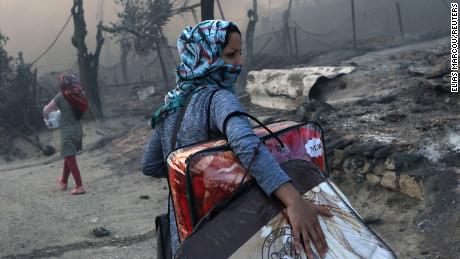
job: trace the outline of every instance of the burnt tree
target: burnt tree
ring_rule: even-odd
[[[288,7],[284,12],[282,16],[283,24],[282,35],[281,39],[284,39],[279,43],[281,44],[280,48],[285,50],[283,51],[290,57],[292,57],[292,45],[290,32],[289,23],[291,12],[292,4],[293,0],[289,0]]]
[[[122,38],[119,42],[120,48],[120,61],[123,79],[124,83],[125,83],[129,82],[128,69],[128,57],[130,49],[130,45],[128,40],[126,38]]]
[[[209,20],[213,20],[214,18],[214,0],[200,0],[201,6],[201,17],[202,21]]]
[[[40,142],[38,132],[39,128],[43,126],[41,112],[38,106],[42,105],[38,101],[39,98],[37,88],[36,71],[31,70],[31,65],[24,62],[23,52],[19,52],[17,58],[10,57],[5,49],[8,38],[0,33],[0,154],[7,154],[15,150],[18,151],[14,146],[12,142],[15,137],[19,137],[27,141],[40,150],[44,150]]]
[[[257,5],[257,0],[253,0],[253,8],[248,11],[247,14],[249,20],[248,23],[246,31],[246,39],[248,66],[250,67],[253,60],[253,44],[255,31],[256,23],[258,22]]]
[[[98,83],[98,79],[99,57],[104,41],[100,24],[97,26],[96,44],[97,43],[94,53],[89,53],[85,42],[85,38],[87,34],[86,25],[84,17],[83,0],[74,0],[73,6],[71,9],[74,25],[74,33],[71,41],[73,45],[78,51],[78,60],[80,79],[83,88],[84,88],[90,104],[90,116],[93,118],[103,117],[103,112]]]

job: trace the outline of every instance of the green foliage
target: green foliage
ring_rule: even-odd
[[[8,56],[8,54],[4,48],[8,40],[9,39],[0,32],[0,88],[5,85],[8,79],[8,75],[11,73],[10,64],[12,57]]]
[[[9,56],[5,48],[8,38],[0,33],[0,125],[9,128],[9,131],[19,131],[25,134],[30,133],[41,125],[41,113],[37,105],[37,97],[35,77],[30,65],[25,63],[21,51],[16,58]]]
[[[123,39],[129,39],[129,47],[134,49],[138,54],[148,54],[153,51],[156,50],[154,42],[160,42],[162,38],[161,28],[166,25],[172,15],[172,8],[173,4],[168,0],[117,0],[117,3],[122,6],[122,11],[117,14],[121,21],[115,25],[116,31],[113,33]]]

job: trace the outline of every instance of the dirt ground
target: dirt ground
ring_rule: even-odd
[[[85,151],[77,157],[87,193],[79,196],[72,196],[67,192],[74,186],[71,177],[68,191],[59,190],[56,181],[62,170],[63,162],[58,153],[51,157],[44,157],[35,152],[28,152],[25,159],[0,163],[0,258],[155,258],[154,216],[164,213],[167,207],[167,196],[166,181],[143,176],[139,169],[142,151],[150,133],[144,111],[119,117],[114,116],[101,123],[91,123],[85,126]],[[406,140],[405,148],[418,148],[418,143],[430,136],[454,132],[460,120],[451,117],[458,115],[458,104],[448,95],[435,96],[433,100],[440,103],[431,111],[414,112],[404,124],[399,121],[392,122],[384,128],[377,118],[397,113],[412,114],[409,110],[422,107],[426,96],[420,95],[421,104],[411,99],[419,85],[405,81],[400,64],[395,56],[419,66],[414,51],[429,49],[433,52],[446,39],[436,41],[370,53],[343,62],[360,67],[347,78],[347,91],[342,93],[323,94],[323,98],[334,106],[337,112],[323,114],[321,119],[326,132],[339,132],[343,134],[352,134],[363,140],[375,138]],[[452,153],[453,157],[437,165],[437,161],[430,161],[425,169],[436,173],[438,177],[428,177],[426,182],[427,194],[424,200],[413,199],[403,194],[364,182],[359,184],[354,179],[334,174],[333,179],[347,196],[357,210],[369,224],[394,250],[400,258],[453,258],[460,253],[458,195],[459,178],[458,151]],[[250,111],[259,117],[272,118],[298,119],[296,113],[249,107]],[[104,227],[112,232],[109,237],[96,238],[90,231],[97,227]],[[397,95],[396,102],[374,104],[372,100],[377,96]],[[47,132],[41,138],[57,147],[56,132]],[[421,127],[418,131],[412,130],[415,124]],[[376,88],[369,92],[370,82]],[[441,122],[431,121],[441,117]],[[405,87],[397,88],[397,82]],[[367,99],[370,105],[362,105]],[[444,124],[444,128],[435,123]]]

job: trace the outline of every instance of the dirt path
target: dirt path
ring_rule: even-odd
[[[165,212],[167,191],[162,188],[164,182],[146,177],[138,170],[120,171],[114,170],[111,165],[105,163],[110,145],[101,150],[83,153],[78,159],[87,194],[75,197],[64,191],[59,190],[55,181],[62,169],[62,160],[56,161],[46,165],[38,165],[0,173],[1,192],[0,197],[0,207],[5,213],[0,213],[0,257],[9,258],[128,258],[155,258],[154,225],[155,213]],[[103,238],[97,238],[91,235],[90,230],[99,226],[104,226],[112,231],[112,236]],[[141,199],[140,195],[148,195],[150,199]]]
[[[446,41],[442,40],[374,52],[348,60],[359,68],[346,78],[347,87],[343,91],[328,87],[323,99],[334,105],[335,111],[323,114],[322,124],[326,131],[353,135],[356,140],[365,141],[386,134],[397,140],[394,144],[411,151],[419,151],[428,137],[437,145],[444,146],[441,159],[430,163],[430,167],[420,168],[427,180],[425,199],[421,201],[382,187],[359,182],[355,178],[337,177],[335,181],[363,217],[373,222],[371,226],[395,251],[402,258],[448,258],[459,251],[458,230],[451,227],[458,225],[459,176],[458,165],[459,149],[448,154],[449,138],[458,128],[458,99],[444,93],[436,94],[436,88],[427,86],[426,79],[419,75],[411,76],[410,67],[423,68],[431,63],[421,58],[427,56],[436,61],[437,46]],[[114,129],[121,122],[114,122],[99,133],[99,139],[108,138],[102,147],[94,143],[86,145],[87,150],[77,158],[88,194],[76,197],[59,190],[56,181],[62,170],[62,160],[58,158],[31,158],[12,165],[0,165],[0,258],[155,258],[154,217],[166,211],[167,203],[166,181],[143,176],[139,169],[142,150],[150,132],[146,123],[138,118],[129,125]],[[249,112],[260,118],[269,116],[275,119],[297,119],[295,113],[284,113],[252,106]],[[110,237],[96,238],[90,232],[93,228],[102,226],[113,232]],[[123,129],[132,128],[126,134],[119,133]],[[432,49],[427,55],[422,49]],[[376,94],[387,99],[376,99]],[[146,194],[150,199],[141,199]]]

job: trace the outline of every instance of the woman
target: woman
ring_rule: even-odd
[[[72,74],[63,74],[58,78],[60,91],[43,110],[44,118],[48,120],[48,115],[53,111],[60,110],[61,114],[60,127],[60,133],[61,154],[64,158],[64,162],[63,175],[57,179],[59,185],[62,190],[66,190],[69,174],[72,173],[76,186],[69,192],[73,195],[76,195],[85,193],[75,155],[82,149],[82,126],[80,121],[83,114],[88,108],[88,102],[84,92],[76,76]]]
[[[235,111],[244,111],[234,92],[235,82],[241,70],[243,63],[241,52],[242,39],[240,31],[233,22],[211,20],[200,23],[193,28],[187,27],[181,34],[177,42],[182,64],[176,70],[176,88],[168,93],[165,98],[165,104],[156,110],[152,117],[152,126],[154,130],[144,153],[143,164],[143,174],[155,177],[166,177],[164,168],[165,160],[171,150],[171,137],[176,119],[188,95],[193,95],[189,103],[178,134],[176,148],[205,140],[211,137],[208,131],[213,135],[221,135],[226,131],[226,137],[230,146],[243,165],[247,168],[260,141],[254,133],[247,119],[243,117],[233,117],[228,120],[224,132],[223,124],[226,116]],[[251,174],[267,195],[277,197],[286,207],[287,214],[292,226],[297,250],[304,248],[310,259],[314,257],[309,243],[311,239],[322,257],[327,252],[327,246],[324,235],[318,222],[317,215],[332,216],[326,208],[320,207],[302,199],[299,193],[290,182],[290,178],[286,175],[266,148],[262,145],[251,167]],[[174,212],[171,208],[170,213],[171,248],[174,255],[179,247],[178,233],[175,225]],[[212,93],[217,90],[215,94],[210,98]]]

